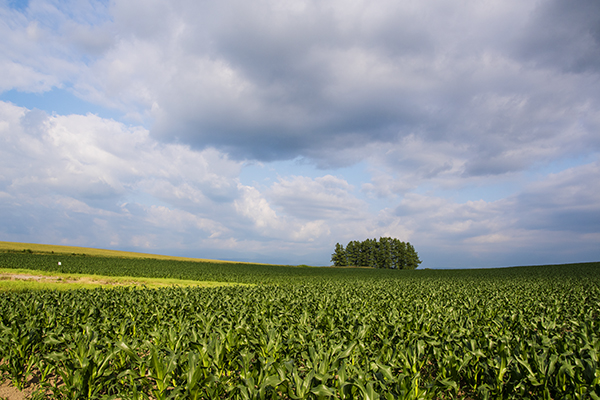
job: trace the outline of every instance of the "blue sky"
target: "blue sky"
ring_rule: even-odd
[[[462,268],[593,261],[600,260],[600,65],[600,3],[593,1],[405,1],[217,1],[0,1],[0,206],[0,240],[85,246],[220,259],[328,266],[335,243],[390,236],[411,242],[428,268]]]

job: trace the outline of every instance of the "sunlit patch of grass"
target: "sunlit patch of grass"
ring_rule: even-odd
[[[203,281],[186,280],[167,278],[154,278],[119,276],[106,276],[87,274],[64,273],[25,269],[18,269],[0,268],[0,291],[43,290],[61,290],[107,288],[118,286],[136,286],[150,288],[155,288],[175,286],[191,286],[210,287],[240,285],[234,283]]]

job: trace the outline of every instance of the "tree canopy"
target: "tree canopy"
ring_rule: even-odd
[[[375,239],[367,239],[361,242],[357,241],[352,241],[347,244],[345,248],[340,243],[336,243],[334,251],[331,257],[331,262],[336,266],[354,266],[393,269],[416,269],[421,262],[415,249],[409,242],[403,242],[396,238],[384,237],[380,237],[379,242]]]

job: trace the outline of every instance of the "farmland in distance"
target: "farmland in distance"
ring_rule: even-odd
[[[285,398],[290,399],[481,399],[600,398],[599,333],[600,287],[600,263],[590,263],[504,269],[397,271],[356,268],[320,268],[108,257],[27,252],[0,252],[0,267],[115,276],[134,276],[252,284],[244,286],[203,287],[129,288],[20,291],[0,294],[0,364],[3,382],[17,388],[27,388],[40,398],[241,399]]]

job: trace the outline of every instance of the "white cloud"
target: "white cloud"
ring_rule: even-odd
[[[242,185],[239,186],[243,194],[241,198],[235,201],[235,208],[238,214],[251,220],[255,225],[259,229],[266,233],[275,231],[278,235],[282,229],[283,231],[284,225],[270,205],[267,201],[256,188]]]
[[[196,152],[183,145],[162,145],[149,137],[148,131],[91,115],[50,116],[38,111],[31,111],[0,101],[0,136],[2,143],[0,185],[9,198],[11,207],[21,208],[24,202],[61,214],[95,217],[101,215],[109,218],[112,228],[117,231],[122,223],[129,225],[128,230],[142,230],[144,225],[176,232],[205,231],[208,236],[215,237],[228,230],[211,213],[229,204],[238,196],[237,181],[241,164],[228,160],[226,156],[212,149]],[[158,201],[168,202],[173,208],[153,205]],[[137,213],[134,219],[130,210],[131,206]],[[156,244],[161,244],[161,238],[157,235]],[[136,222],[142,226],[135,229]],[[119,207],[124,201],[129,204]]]
[[[194,151],[187,146],[172,144],[165,145],[153,140],[147,130],[91,115],[49,116],[41,111],[32,111],[0,101],[1,176],[0,184],[4,222],[3,238],[15,240],[29,235],[28,241],[63,242],[121,248],[136,246],[145,249],[185,249],[190,246],[211,251],[219,249],[228,250],[238,244],[237,250],[257,251],[270,249],[261,242],[278,241],[278,248],[291,247],[290,243],[309,243],[328,236],[330,231],[321,214],[316,221],[306,214],[306,220],[295,217],[293,210],[284,210],[279,216],[264,194],[253,187],[239,183],[241,163],[229,160],[227,156],[213,149]],[[314,180],[295,178],[281,182],[301,184],[274,189],[280,199],[292,195],[290,191],[308,185],[302,196],[302,201],[312,201],[313,207],[326,209],[344,209],[335,204],[338,199],[345,198],[347,203],[345,213],[351,213],[351,204],[360,205],[346,192],[351,187],[344,181],[330,175]],[[321,193],[309,193],[310,185],[321,188]],[[328,189],[333,190],[333,198],[326,193]],[[335,213],[328,216],[330,221],[335,218]]]
[[[298,204],[294,201],[291,207],[282,206],[280,216],[266,198],[254,187],[239,185],[243,192],[242,198],[235,201],[235,208],[239,215],[252,221],[257,230],[265,237],[282,239],[297,242],[312,242],[319,238],[325,238],[331,233],[324,219],[337,223],[332,215],[325,216],[322,212],[324,208],[340,206],[332,202],[328,206],[323,204],[323,199],[319,199],[319,193],[304,192],[306,193],[296,192],[289,187],[281,187],[282,180],[278,181],[270,191],[269,196],[274,198],[274,205],[281,206],[283,196],[297,194],[299,198]],[[304,212],[298,212],[297,206],[310,207],[313,214],[309,215]],[[302,180],[312,182],[309,178],[294,177],[293,180]],[[322,181],[331,181],[330,177],[316,178]],[[289,182],[283,180],[284,184]]]
[[[366,204],[356,199],[352,193],[353,189],[345,180],[329,175],[313,179],[299,176],[285,178],[281,178],[270,188],[268,195],[273,201],[274,205],[280,208],[286,214],[302,219],[332,220],[339,221],[364,217],[364,213],[357,213],[357,211],[368,207]]]
[[[396,209],[384,212],[384,220],[391,224],[396,223],[411,230],[406,235],[419,247],[427,249],[425,254],[437,262],[438,266],[465,266],[444,259],[445,252],[463,252],[461,260],[468,259],[481,265],[506,265],[516,256],[521,258],[523,263],[544,263],[593,260],[599,254],[594,249],[600,213],[600,195],[588,188],[600,185],[600,171],[597,161],[551,175],[531,184],[519,193],[497,201],[487,202],[482,200],[457,203],[447,199],[430,195],[406,194]]]

